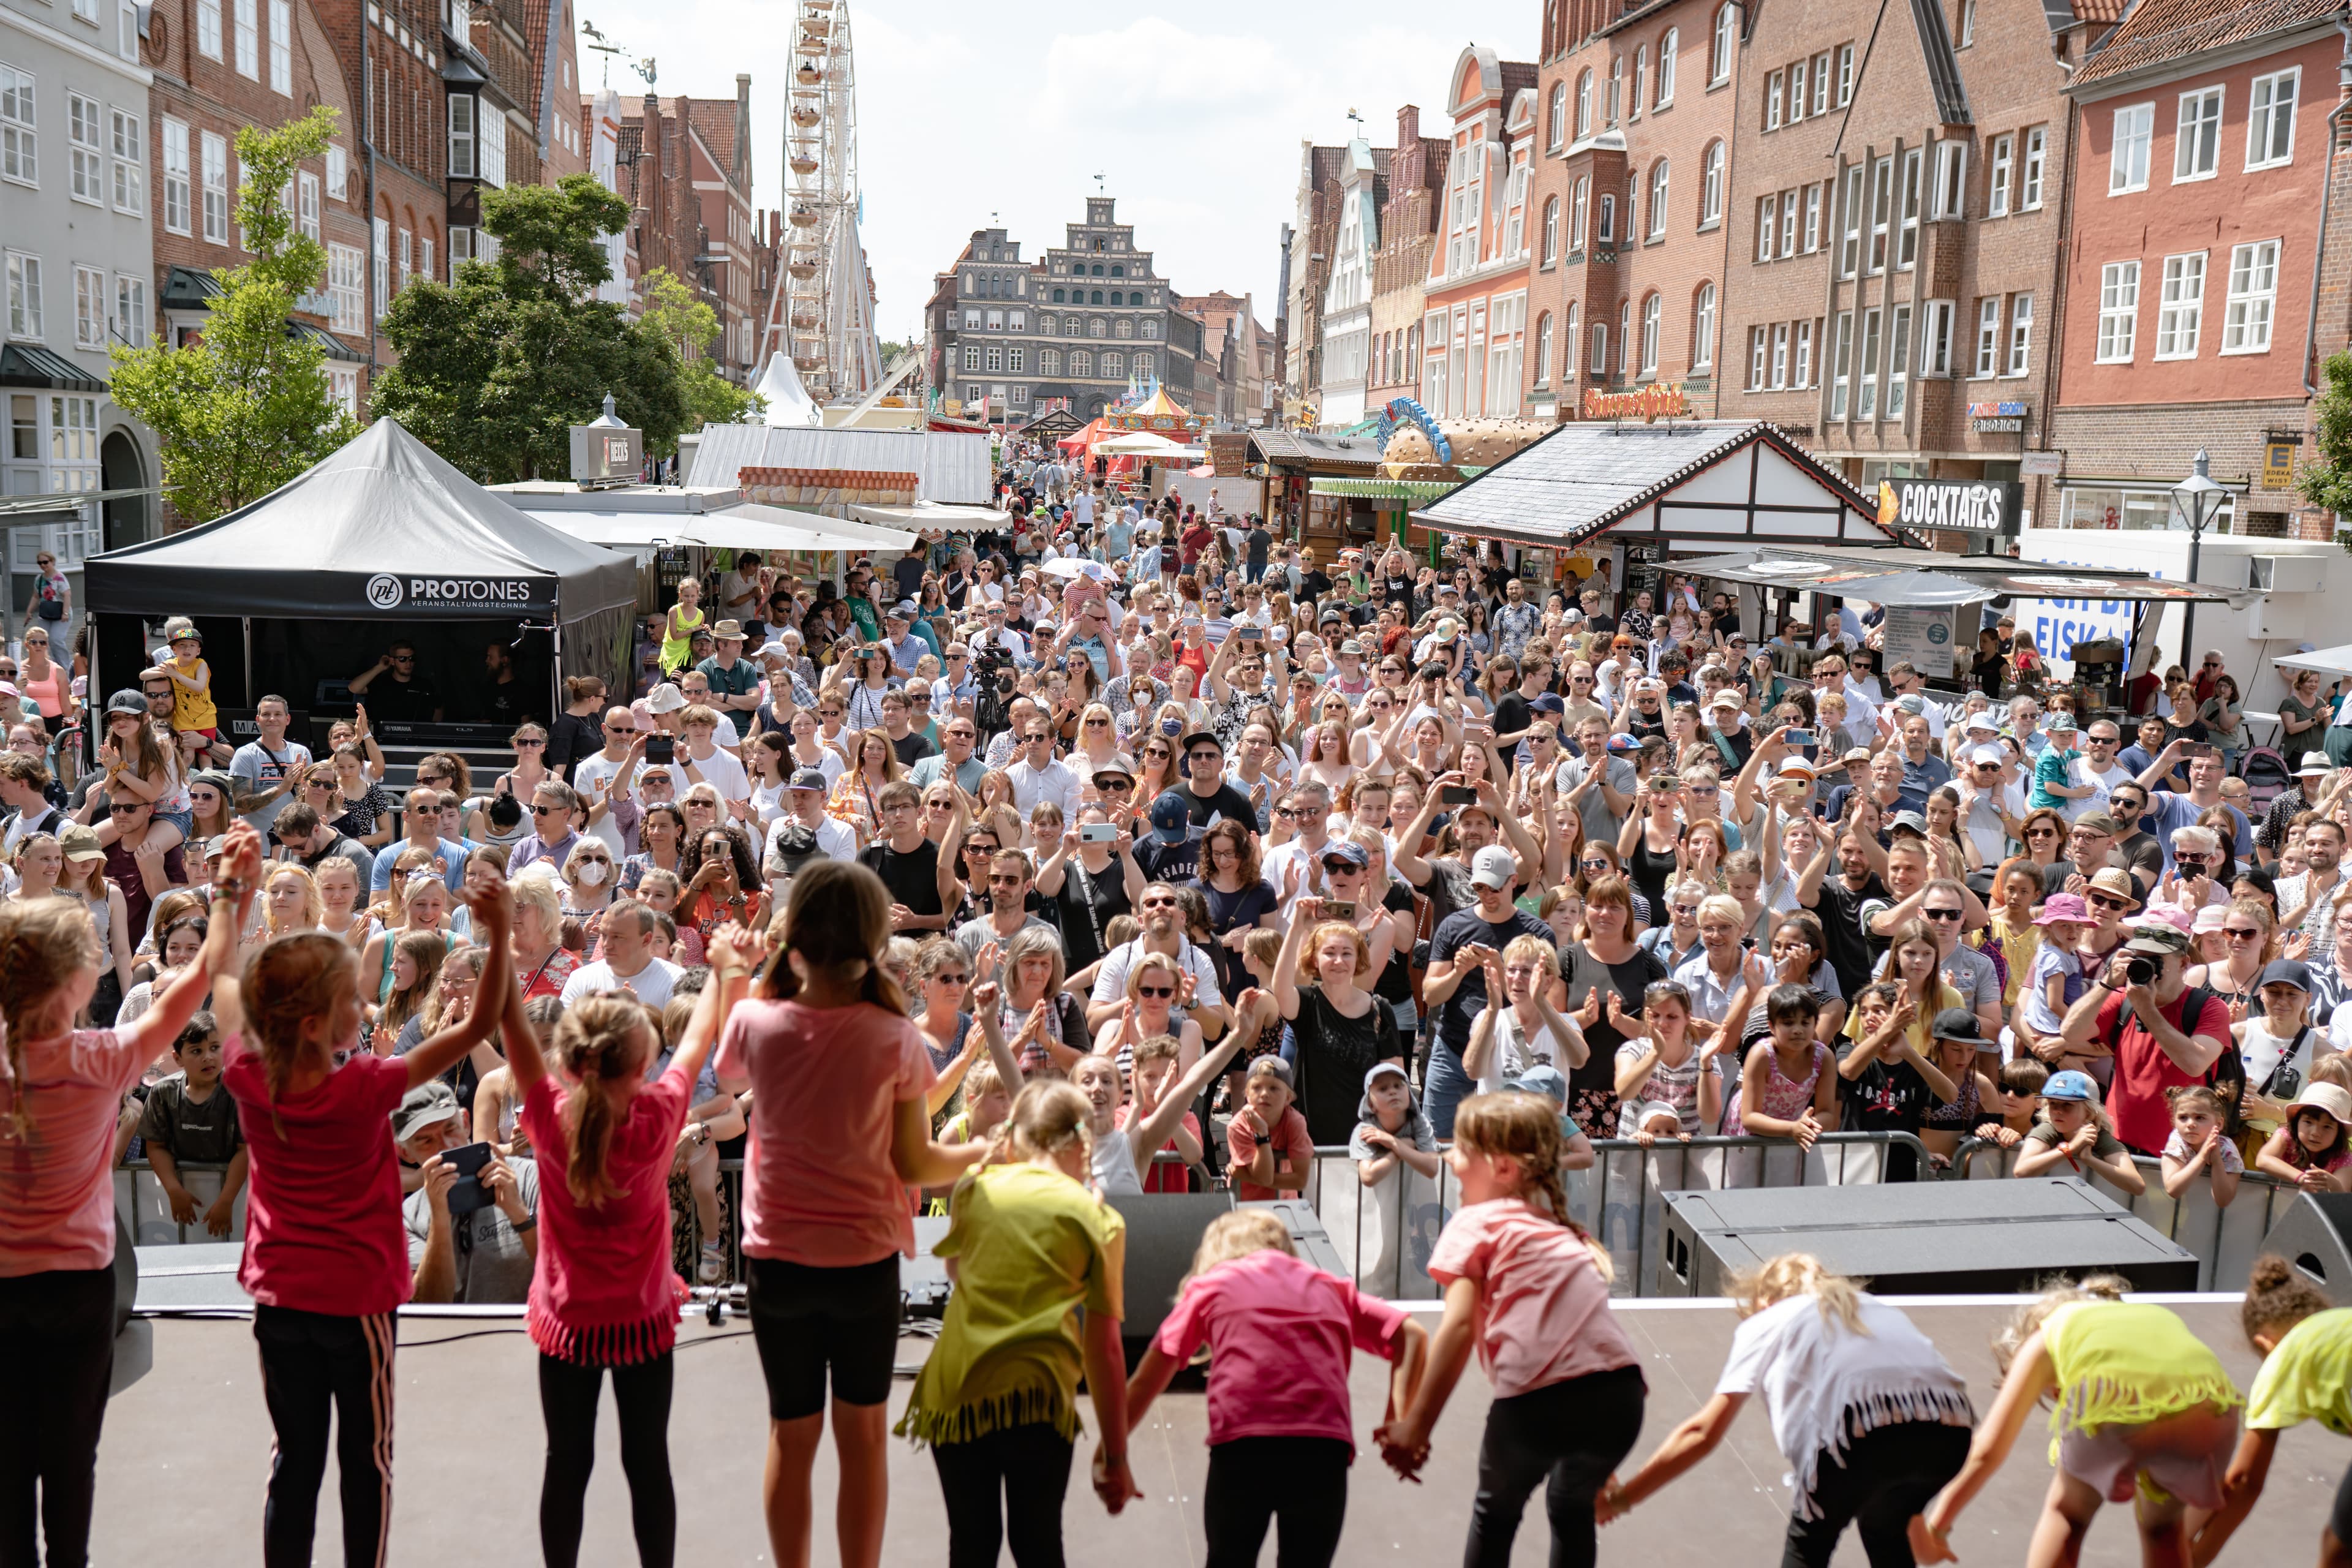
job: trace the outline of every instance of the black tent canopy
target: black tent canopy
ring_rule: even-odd
[[[631,559],[543,524],[466,477],[391,418],[379,418],[352,442],[266,497],[196,529],[89,558],[83,597],[97,624],[102,676],[93,670],[92,697],[129,684],[147,660],[142,624],[186,614],[205,630],[216,695],[225,707],[246,706],[263,689],[283,689],[298,709],[335,705],[332,692],[396,634],[445,656],[436,678],[459,720],[467,688],[479,685],[479,644],[516,637],[519,665],[549,665],[551,675],[594,674],[625,693],[636,574]],[[532,692],[532,707],[560,713],[551,683]]]

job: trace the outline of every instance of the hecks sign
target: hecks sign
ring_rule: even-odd
[[[1939,530],[1990,533],[2016,532],[2021,517],[2022,485],[2013,481],[1985,481],[1901,479],[1880,482],[1878,521],[1884,525],[1919,530]]]

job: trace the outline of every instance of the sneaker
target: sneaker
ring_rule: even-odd
[[[726,1260],[723,1244],[715,1240],[704,1244],[701,1247],[697,1269],[698,1280],[704,1285],[715,1285],[722,1280],[726,1272]]]

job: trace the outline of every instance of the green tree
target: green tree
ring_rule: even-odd
[[[609,391],[621,418],[644,431],[648,450],[668,456],[690,417],[678,350],[662,331],[629,320],[620,305],[593,298],[611,275],[603,237],[619,232],[628,217],[628,204],[587,176],[574,174],[554,187],[526,186],[482,192],[482,228],[499,244],[495,259],[466,261],[451,283],[413,282],[392,301],[383,327],[401,361],[377,377],[372,412],[397,419],[455,466],[486,484],[563,474],[569,464],[569,427],[594,420]]]
[[[305,118],[273,129],[244,128],[236,139],[242,174],[235,212],[253,262],[211,273],[220,288],[199,341],[184,347],[112,348],[111,395],[118,405],[158,432],[166,498],[183,517],[201,523],[243,506],[287,482],[358,434],[359,425],[341,407],[323,373],[320,346],[290,331],[289,316],[296,300],[317,286],[328,258],[322,245],[300,233],[284,202],[299,163],[322,154],[340,117],[335,110],[320,106]]]
[[[749,422],[765,413],[766,402],[762,395],[732,383],[719,374],[709,353],[721,331],[715,309],[698,298],[684,280],[662,267],[641,277],[643,323],[667,338],[679,358],[690,426]]]
[[[2306,466],[2297,479],[2297,487],[2306,501],[2336,513],[2339,528],[2352,514],[2352,352],[2340,352],[2327,358],[2323,364],[2324,384],[2315,403],[2317,460]]]

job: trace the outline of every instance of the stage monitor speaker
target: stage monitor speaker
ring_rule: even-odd
[[[2338,1307],[2352,1306],[2352,1194],[2299,1194],[2265,1237],[2261,1250],[2287,1258]]]
[[[1737,1275],[1782,1253],[1810,1252],[1834,1272],[1861,1279],[1880,1294],[2010,1294],[2032,1291],[2044,1277],[2105,1271],[2122,1274],[2141,1290],[2195,1291],[2200,1266],[2195,1256],[2078,1181],[2055,1178],[1664,1193],[1664,1225],[1651,1295],[1685,1297],[1727,1296]]]
[[[1130,1365],[1137,1360],[1172,1307],[1181,1281],[1189,1271],[1204,1231],[1213,1219],[1235,1206],[1231,1192],[1147,1194],[1112,1196],[1108,1200],[1126,1222],[1123,1338]]]
[[[133,1314],[139,1286],[139,1264],[133,1240],[120,1212],[115,1215],[116,1241],[113,1272],[115,1289],[114,1326],[118,1338],[128,1325]]]

